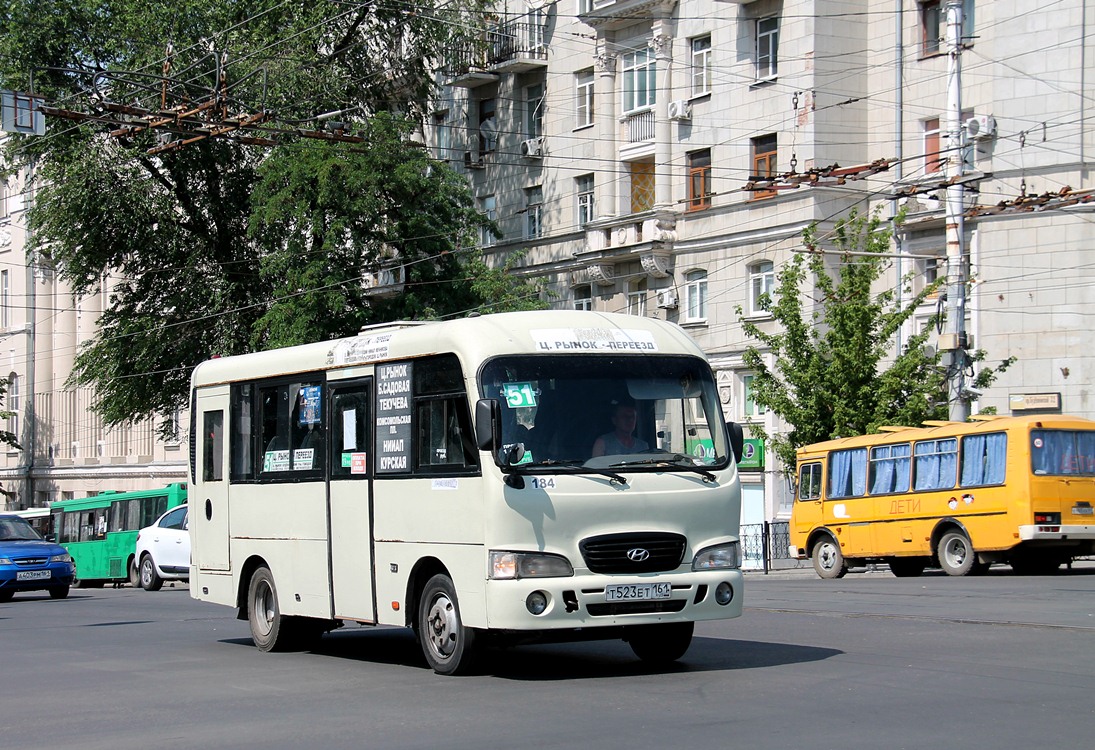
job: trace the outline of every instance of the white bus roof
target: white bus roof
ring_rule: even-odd
[[[353,337],[229,357],[211,359],[198,365],[193,374],[192,385],[197,387],[248,379],[317,371],[450,352],[455,353],[464,363],[479,362],[499,355],[544,353],[686,354],[704,357],[703,351],[679,326],[655,319],[621,314],[561,310],[502,313],[420,324],[394,323],[389,326],[372,326]]]

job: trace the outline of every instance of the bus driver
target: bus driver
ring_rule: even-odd
[[[649,449],[648,444],[640,438],[633,436],[637,421],[637,411],[634,405],[630,403],[618,403],[614,405],[612,419],[614,430],[598,437],[593,444],[592,453],[593,457],[634,453],[645,451]]]

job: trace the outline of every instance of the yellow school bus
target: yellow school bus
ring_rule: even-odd
[[[919,428],[885,427],[877,434],[845,438],[804,446],[798,450],[796,495],[790,526],[790,557],[811,560],[820,578],[840,578],[853,566],[885,561],[896,577],[919,576],[927,566],[937,566],[954,576],[983,573],[992,563],[1008,563],[1019,573],[1049,573],[1078,556],[1095,554],[1095,420],[1059,415],[1015,417],[975,417],[971,423],[933,421]]]

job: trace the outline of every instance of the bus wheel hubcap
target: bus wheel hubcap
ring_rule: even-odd
[[[439,596],[434,600],[427,617],[427,635],[434,650],[439,656],[447,658],[453,653],[456,643],[458,625],[455,609],[452,602],[445,596]]]

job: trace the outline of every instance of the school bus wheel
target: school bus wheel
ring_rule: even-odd
[[[820,578],[833,579],[841,578],[848,572],[848,566],[838,543],[832,536],[826,534],[819,537],[815,542],[811,550],[811,556],[814,568]]]

